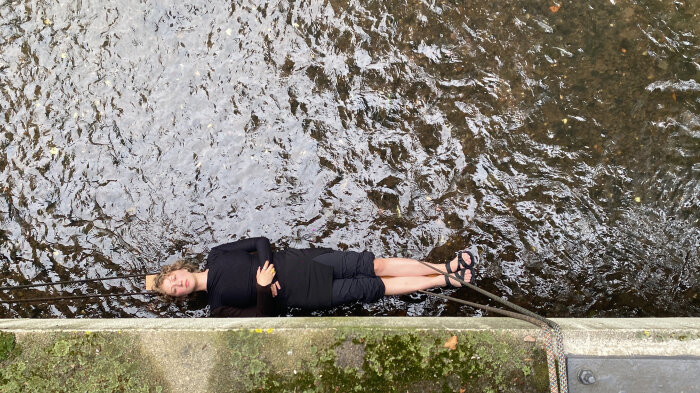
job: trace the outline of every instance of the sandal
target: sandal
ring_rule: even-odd
[[[461,250],[457,252],[458,263],[459,269],[455,272],[448,272],[450,273],[454,273],[455,276],[461,280],[466,282],[471,284],[474,280],[475,274],[475,266],[478,261],[478,257],[475,257],[470,251],[466,250]],[[446,284],[448,288],[459,288],[463,286],[458,287],[453,285],[449,282],[449,276],[445,275]],[[465,263],[467,262],[462,258],[462,253],[467,253],[470,258],[470,264]],[[471,273],[471,279],[467,282],[465,279],[465,274],[468,269]],[[449,268],[449,263],[445,265]]]
[[[451,270],[451,261],[446,262],[445,265],[446,272],[452,274],[450,273],[455,273],[461,271],[459,270],[468,269],[470,265],[467,265],[465,260],[462,258],[461,254],[464,253],[468,253],[472,259],[473,262],[474,258],[471,252],[466,250],[462,250],[457,252],[458,264],[457,269],[454,271]]]

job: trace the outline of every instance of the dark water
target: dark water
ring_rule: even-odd
[[[213,245],[244,237],[266,235],[279,247],[324,246],[443,261],[462,246],[477,245],[482,253],[478,284],[547,316],[700,316],[700,1],[590,1],[555,3],[528,1],[275,1],[187,2],[171,5],[150,1],[3,1],[0,9],[0,286],[151,271],[179,257],[201,259]],[[142,297],[27,305],[0,304],[0,317],[105,317],[198,316],[205,313],[192,302],[181,307]],[[416,294],[325,312],[340,315],[462,315],[473,311]],[[141,290],[138,280],[64,287],[69,294]],[[17,297],[53,296],[60,292],[53,290],[18,292]],[[455,296],[485,301],[464,289]]]

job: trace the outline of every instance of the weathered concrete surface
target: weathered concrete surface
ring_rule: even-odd
[[[639,356],[643,355],[664,356],[674,356],[685,355],[700,356],[700,318],[655,318],[621,319],[608,318],[594,319],[556,319],[552,319],[559,324],[563,332],[565,352],[573,354],[596,356]]]
[[[53,368],[60,378],[73,378],[75,373],[70,364],[87,367],[90,362],[124,362],[124,352],[137,367],[112,373],[109,380],[135,384],[147,377],[152,384],[144,384],[141,391],[153,392],[298,391],[455,391],[475,389],[478,385],[480,391],[541,391],[546,383],[546,371],[541,330],[525,322],[504,318],[344,318],[187,319],[29,320],[0,320],[0,366],[0,391],[41,391],[28,389],[30,385],[8,388],[9,384],[35,375],[46,376],[45,371],[31,371],[31,366],[42,355],[54,363],[42,363],[42,369]],[[562,328],[566,353],[585,355],[700,355],[700,318],[664,318],[660,319],[554,319]],[[83,386],[77,382],[70,386],[101,392],[98,385]],[[454,339],[454,349],[444,347]],[[109,350],[107,361],[99,355]],[[85,344],[85,335],[92,340]]]

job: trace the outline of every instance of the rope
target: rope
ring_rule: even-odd
[[[151,291],[146,292],[137,292],[114,294],[103,294],[81,295],[70,296],[54,297],[32,298],[28,299],[10,300],[0,300],[0,303],[23,303],[41,301],[50,301],[66,299],[78,299],[82,298],[103,297],[115,297],[126,296],[149,295],[156,295],[158,294]]]
[[[67,281],[62,281],[47,283],[32,284],[24,285],[12,286],[8,286],[0,287],[0,291],[9,290],[13,290],[44,286],[70,284],[91,282],[108,280],[128,278],[139,277],[143,277],[144,275],[148,275],[148,273],[144,274],[142,273],[138,274],[135,274],[102,278],[86,279]],[[156,273],[150,273],[153,274],[158,274]]]
[[[117,294],[101,294],[79,295],[67,296],[34,298],[14,300],[0,300],[0,304],[26,303],[44,301],[53,301],[57,300],[107,297],[113,296],[114,297],[145,295],[155,295],[151,290],[147,292],[133,292]],[[0,291],[8,291],[45,286],[71,284],[93,282],[109,280],[130,278],[137,277],[142,277],[148,274],[141,273],[135,274],[100,278],[75,280],[23,285],[13,286],[6,286],[0,287]]]
[[[482,309],[526,321],[542,328],[545,332],[545,336],[547,340],[546,349],[550,383],[550,393],[568,393],[568,383],[567,379],[565,358],[563,348],[563,339],[560,327],[554,322],[548,319],[510,302],[498,296],[464,281],[452,274],[443,272],[432,265],[418,260],[418,262],[428,267],[442,275],[455,280],[460,283],[465,287],[472,289],[512,309],[518,311],[518,313],[465,301],[448,296],[420,290],[419,292],[453,301],[473,307]]]

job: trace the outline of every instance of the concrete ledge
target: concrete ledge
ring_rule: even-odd
[[[312,329],[351,328],[355,327],[384,329],[438,329],[479,330],[501,329],[512,330],[539,330],[535,326],[523,321],[507,318],[417,317],[294,317],[292,318],[179,318],[157,319],[0,319],[0,330],[21,331],[39,331],[43,330],[72,331],[157,330],[180,330],[184,331],[203,330],[220,330],[262,328],[287,329]]]
[[[546,391],[547,376],[542,330],[525,322],[506,318],[419,317],[415,318],[378,317],[313,317],[309,318],[206,319],[0,319],[0,392],[31,391],[16,383],[36,383],[33,391],[97,391],[107,382],[121,386],[142,386],[132,391],[157,392],[284,391],[288,390],[311,391],[421,391],[465,390],[520,392]],[[660,355],[700,356],[700,318],[642,318],[638,319],[554,319],[563,329],[565,351],[570,354],[606,356]],[[73,389],[63,390],[46,382],[57,378]]]
[[[370,329],[396,329],[462,331],[497,331],[506,332],[520,336],[531,335],[543,338],[540,329],[526,322],[509,318],[415,317],[304,317],[300,318],[233,318],[109,319],[0,319],[0,330],[19,333],[28,332],[119,331],[222,331],[242,329],[274,329],[280,331],[306,329],[314,330],[355,328]],[[649,355],[660,356],[685,355],[700,356],[700,318],[608,318],[588,319],[552,318],[561,327],[564,337],[564,345],[566,353],[596,356],[614,356]]]
[[[267,327],[281,329],[285,328],[292,329],[348,327],[427,329],[457,329],[480,330],[486,329],[529,330],[538,330],[538,328],[526,322],[509,318],[494,317],[484,318],[458,317],[291,317],[289,318],[196,318],[138,319],[134,318],[122,319],[0,319],[0,330],[23,331],[49,330],[76,331],[153,330],[222,330]],[[700,318],[552,318],[565,332],[605,330],[616,331],[657,330],[700,330]]]

